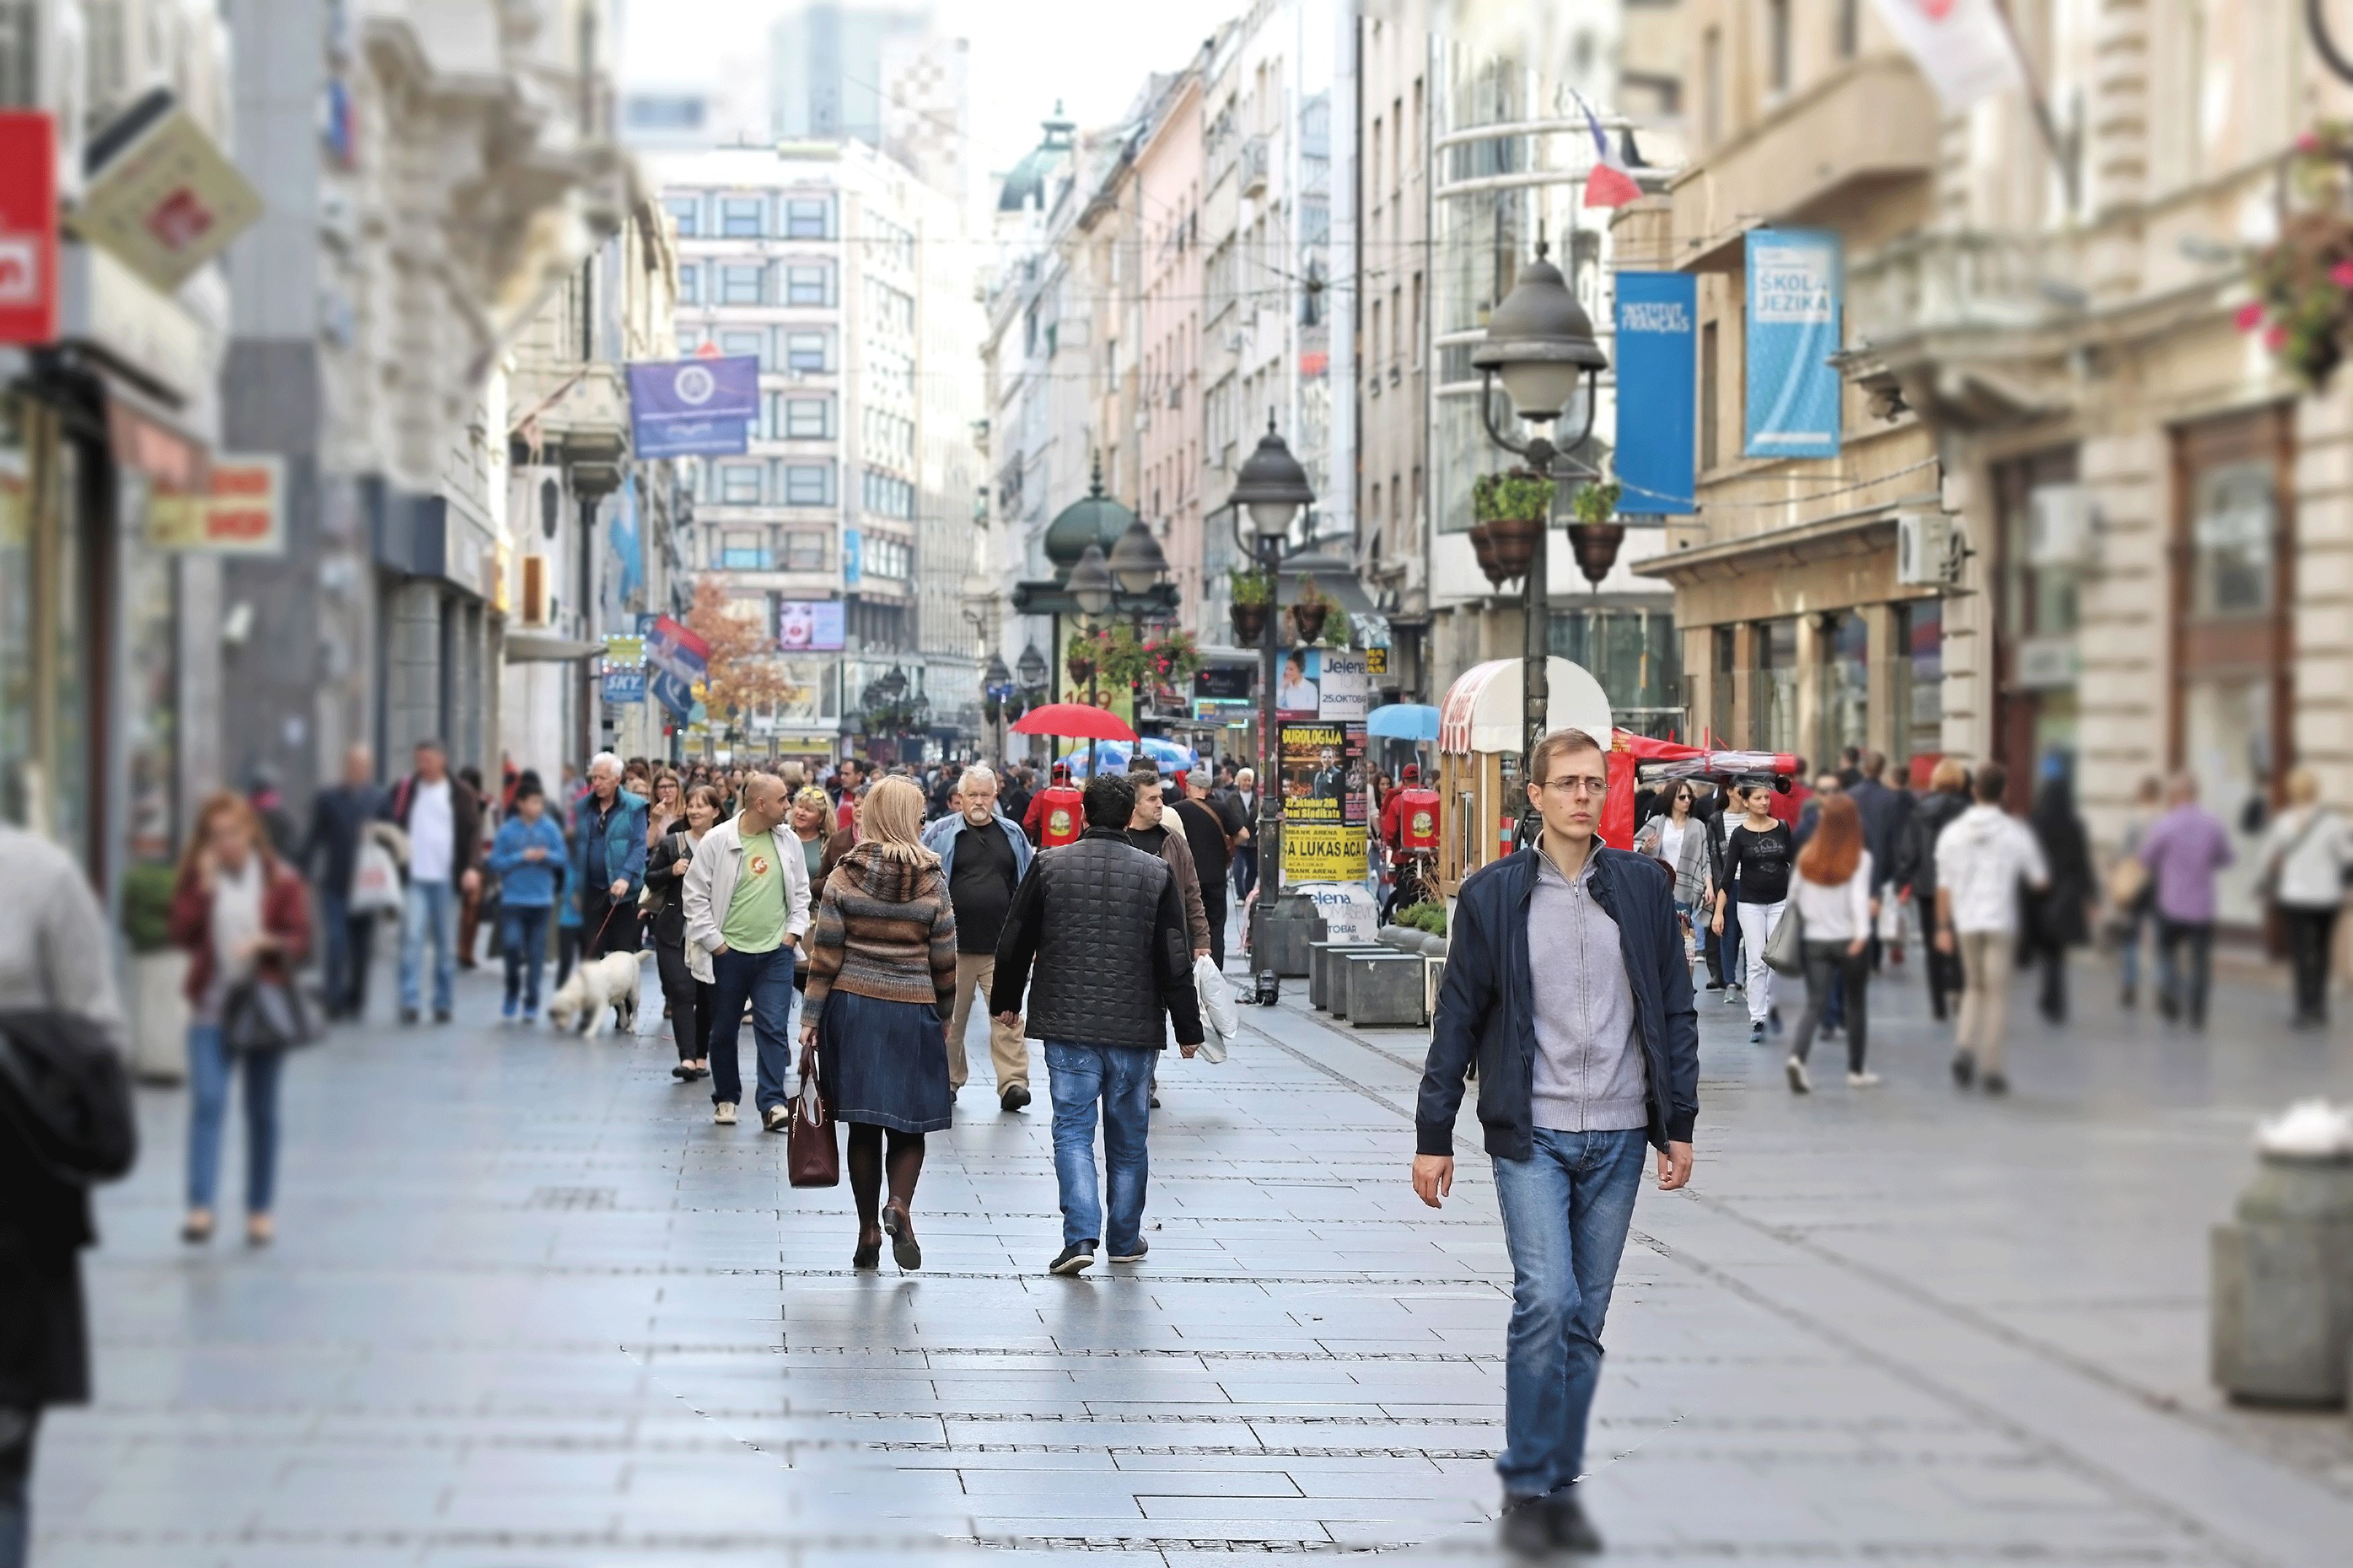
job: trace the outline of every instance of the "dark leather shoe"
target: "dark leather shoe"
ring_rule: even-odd
[[[1008,1112],[1018,1111],[1032,1102],[1032,1095],[1026,1086],[1016,1084],[1006,1088],[1000,1100],[1001,1110]]]
[[[1555,1551],[1569,1554],[1599,1554],[1604,1549],[1600,1536],[1583,1511],[1574,1486],[1552,1494],[1544,1500],[1551,1525]]]
[[[1523,1560],[1541,1561],[1549,1558],[1555,1551],[1546,1498],[1541,1496],[1507,1500],[1499,1526],[1499,1542],[1505,1552]]]

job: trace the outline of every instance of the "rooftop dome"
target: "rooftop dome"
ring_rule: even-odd
[[[1051,181],[1071,156],[1073,122],[1064,119],[1061,102],[1058,100],[1053,116],[1042,122],[1043,135],[1039,145],[1024,157],[1005,180],[997,205],[999,212],[1020,212],[1034,203],[1041,208],[1050,203]]]
[[[1048,526],[1041,545],[1058,581],[1064,581],[1089,544],[1097,544],[1107,557],[1125,530],[1136,521],[1137,514],[1104,492],[1099,458],[1094,468],[1088,494],[1061,510]]]

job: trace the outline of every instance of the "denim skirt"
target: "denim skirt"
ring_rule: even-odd
[[[835,1120],[918,1133],[944,1130],[952,1125],[953,1098],[949,1084],[944,1025],[931,1005],[876,999],[836,989],[825,1000],[818,1038],[820,1085]]]

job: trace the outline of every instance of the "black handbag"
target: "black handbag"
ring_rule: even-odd
[[[0,1013],[0,1118],[39,1167],[58,1180],[78,1187],[125,1175],[136,1159],[137,1141],[130,1079],[124,1058],[100,1026],[78,1015],[56,1010],[30,1009]]]
[[[226,998],[223,1014],[223,1041],[230,1050],[240,1053],[292,1049],[313,1043],[320,1037],[306,1000],[292,982],[259,973],[232,986]]]

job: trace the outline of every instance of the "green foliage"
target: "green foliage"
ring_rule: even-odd
[[[1273,598],[1273,583],[1266,574],[1253,570],[1236,568],[1229,571],[1229,595],[1231,604],[1246,606],[1262,606],[1271,605]]]
[[[2348,338],[2353,335],[2353,124],[2329,121],[2299,137],[2289,167],[2289,183],[2298,206],[2282,217],[2277,241],[2251,254],[2248,279],[2255,297],[2239,308],[2235,322],[2243,332],[2261,331],[2263,345],[2309,388],[2323,388],[2343,357]]]
[[[169,947],[169,910],[178,879],[173,865],[144,862],[127,867],[121,879],[121,918],[125,936],[132,952],[142,954],[162,952]]]
[[[1614,514],[1622,492],[1621,484],[1612,482],[1582,487],[1574,492],[1571,499],[1571,509],[1577,521],[1587,524],[1607,523]]]
[[[1554,480],[1523,471],[1477,476],[1472,484],[1473,516],[1482,523],[1504,521],[1543,521],[1549,518],[1556,489]]]
[[[1397,913],[1396,922],[1402,926],[1443,937],[1447,931],[1447,916],[1445,905],[1440,901],[1426,900],[1409,906]]]
[[[1323,592],[1314,577],[1310,576],[1303,581],[1294,607],[1313,610],[1320,606],[1328,614],[1338,609],[1337,602]]]

